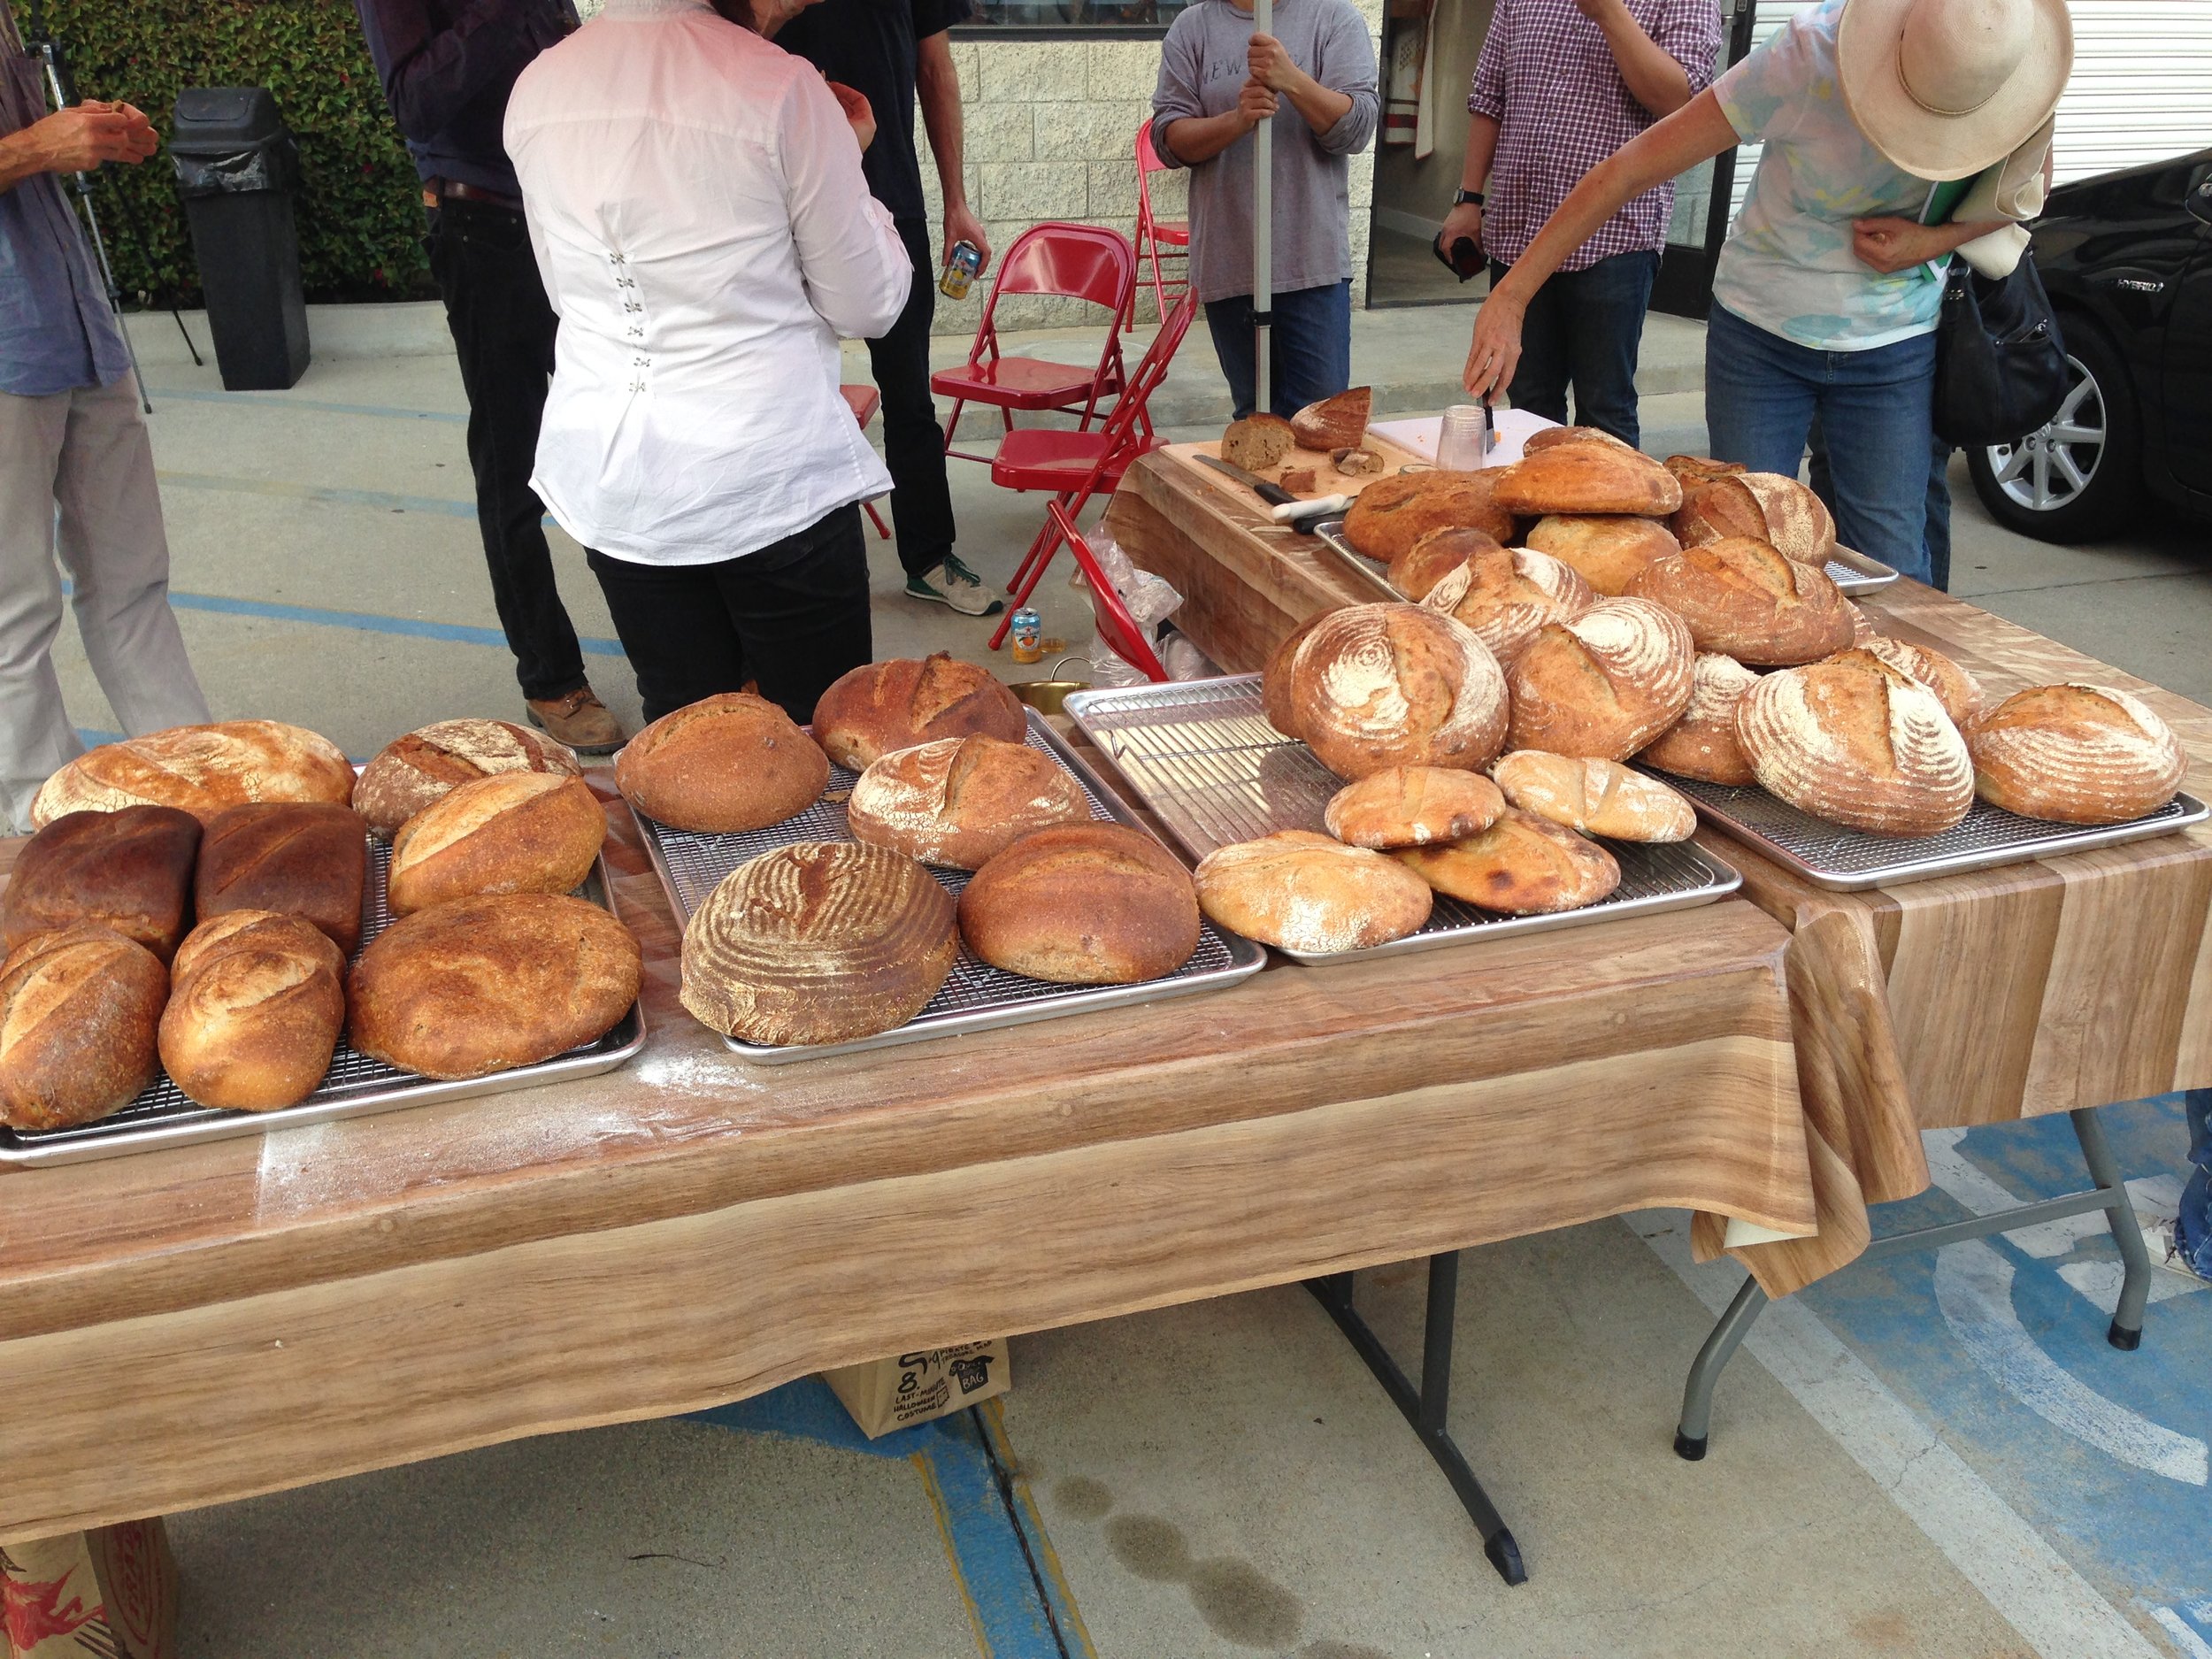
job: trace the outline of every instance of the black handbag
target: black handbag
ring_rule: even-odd
[[[2030,254],[2024,250],[2012,273],[2000,279],[1984,278],[1962,258],[1953,259],[1939,319],[1932,421],[1935,435],[1958,449],[2011,442],[2045,426],[2056,415],[2072,380],[2059,326]]]

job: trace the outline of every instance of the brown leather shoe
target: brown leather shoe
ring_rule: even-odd
[[[530,722],[580,754],[599,756],[611,753],[622,746],[626,737],[615,718],[588,685],[565,696],[549,700],[526,700],[526,708]]]

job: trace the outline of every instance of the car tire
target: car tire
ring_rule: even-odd
[[[1972,447],[1966,453],[1975,492],[1993,518],[2008,529],[2045,541],[2070,543],[2107,537],[2124,527],[2139,498],[2143,461],[2140,424],[2133,390],[2124,360],[2101,327],[2084,318],[2068,317],[2062,322],[2073,381],[2057,417],[2037,432],[2008,444]]]

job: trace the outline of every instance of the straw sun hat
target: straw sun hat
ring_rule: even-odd
[[[1893,165],[1932,181],[1969,177],[1998,162],[2034,134],[2053,114],[2070,72],[2074,38],[2065,0],[1847,0],[1837,30],[1839,76],[1845,105],[1860,131]]]

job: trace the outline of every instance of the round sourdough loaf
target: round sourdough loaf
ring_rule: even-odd
[[[1502,544],[1513,539],[1514,515],[1494,503],[1494,490],[1502,468],[1473,472],[1431,472],[1398,474],[1367,484],[1347,511],[1343,534],[1356,552],[1387,564],[1410,549],[1422,537],[1436,530],[1465,527],[1481,530]]]
[[[1658,517],[1673,512],[1682,504],[1682,485],[1661,463],[1623,444],[1595,442],[1564,442],[1538,451],[1499,471],[1494,498],[1498,507],[1517,515],[1538,517],[1554,514],[1622,514]]]
[[[1814,661],[1850,646],[1854,628],[1846,600],[1823,569],[1789,559],[1764,541],[1747,538],[1727,538],[1685,549],[1652,565],[1631,584],[1631,593],[1660,604],[1685,618],[1697,649],[1728,655],[1749,665],[1782,666]]]
[[[1509,664],[1546,622],[1567,619],[1588,608],[1595,596],[1573,568],[1545,553],[1525,549],[1498,549],[1472,556],[1439,581],[1422,602],[1428,607],[1448,615],[1470,627],[1502,664]]]
[[[616,757],[616,787],[633,808],[671,827],[697,833],[734,833],[761,828],[792,818],[813,804],[828,783],[829,762],[822,749],[777,705],[749,693],[718,694],[664,715],[639,732]]]
[[[130,1103],[157,1073],[157,1033],[168,988],[168,972],[149,949],[100,923],[83,923],[34,937],[0,963],[0,1125],[31,1131],[66,1128],[100,1119]]]
[[[1394,765],[1418,764],[1480,768],[1499,751],[1509,716],[1504,676],[1494,657],[1472,631],[1440,611],[1412,604],[1352,606],[1332,612],[1317,625],[1296,653],[1291,674],[1290,702],[1297,733],[1329,769],[1348,780]]]
[[[1671,523],[1674,533],[1686,548],[1723,539],[1747,537],[1766,541],[1793,560],[1824,567],[1836,547],[1834,525],[1827,509],[1814,492],[1793,479],[1773,473],[1743,472],[1709,478],[1686,487],[1686,495]]]
[[[1974,775],[1966,744],[1932,690],[1867,651],[1850,649],[1819,663],[1771,672],[1747,689],[1737,703],[1738,737],[1761,785],[1778,798],[1824,819],[1876,834],[1927,837],[1962,821],[1974,798]]]
[[[1256,941],[1302,954],[1333,954],[1379,945],[1414,933],[1427,921],[1434,901],[1429,886],[1385,854],[1351,846],[1308,831],[1280,831],[1259,840],[1217,848],[1201,860],[1194,875],[1202,908],[1215,923]]]
[[[1679,545],[1662,520],[1623,515],[1556,514],[1543,518],[1529,529],[1524,539],[1527,547],[1550,555],[1573,568],[1597,595],[1617,596],[1628,591],[1632,580],[1655,560],[1679,551]]]
[[[164,962],[170,960],[189,926],[193,871],[203,829],[198,819],[176,808],[139,804],[110,811],[76,811],[54,819],[22,847],[0,901],[0,956],[37,935],[85,922],[100,922],[149,949]]]
[[[1687,626],[1670,611],[1640,598],[1601,600],[1572,619],[1546,624],[1517,657],[1510,672],[1511,718],[1508,747],[1617,760],[1626,758],[1677,720],[1689,702],[1695,652]]]
[[[1373,773],[1340,790],[1327,803],[1324,819],[1330,834],[1348,844],[1378,850],[1455,840],[1487,827],[1504,808],[1504,799],[1496,784],[1475,772],[1457,769],[1406,765]]]
[[[944,982],[959,952],[953,902],[942,886],[913,859],[887,849],[852,842],[798,842],[754,858],[726,875],[694,914],[686,930],[682,948],[681,1001],[704,1025],[743,1041],[764,1046],[820,1045],[856,1040],[902,1025],[919,1013]]]
[[[1695,484],[1716,478],[1744,474],[1747,469],[1740,464],[1720,461],[1712,457],[1677,454],[1667,457],[1663,464],[1684,483],[1686,495]]]
[[[1757,779],[1737,735],[1736,704],[1745,691],[1758,681],[1759,676],[1731,657],[1703,651],[1694,658],[1691,698],[1680,718],[1639,753],[1640,761],[1678,776],[1733,787],[1748,787]]]
[[[2187,765],[2177,736],[2163,719],[2137,697],[2118,689],[2079,684],[2062,684],[2028,688],[2006,699],[1970,727],[1968,739],[1980,797],[2021,816],[2079,825],[2115,824],[2139,818],[2167,803],[2179,787]]]
[[[1385,573],[1388,583],[1409,601],[1418,602],[1425,598],[1440,581],[1477,556],[1500,549],[1502,544],[1484,530],[1462,527],[1432,531],[1421,537],[1409,550],[1391,561]]]
[[[1289,421],[1271,412],[1262,411],[1242,419],[1233,420],[1224,432],[1219,446],[1220,458],[1232,465],[1254,472],[1263,472],[1284,461],[1296,443]]]
[[[581,779],[526,772],[494,775],[461,786],[404,824],[394,839],[388,879],[388,902],[394,914],[402,916],[457,899],[479,895],[525,893],[567,894],[584,881],[603,842],[606,820],[596,799]]]
[[[200,923],[178,951],[173,989],[158,1026],[159,1056],[173,1081],[191,1099],[204,1106],[265,1111],[292,1105],[308,1097],[325,1078],[345,1021],[344,958],[327,934],[300,917],[265,910],[235,910]]]
[[[1879,636],[1872,620],[1866,611],[1855,602],[1847,600],[1847,606],[1853,621],[1853,644],[1863,645]]]
[[[846,812],[855,838],[931,864],[973,871],[1023,835],[1053,825],[1090,822],[1088,803],[1075,779],[1047,754],[1022,744],[984,735],[939,740],[888,754],[867,768],[854,786]]]
[[[1261,696],[1263,713],[1269,725],[1283,735],[1294,738],[1299,735],[1293,724],[1296,717],[1291,703],[1292,667],[1298,651],[1312,631],[1330,612],[1320,611],[1308,618],[1283,639],[1271,654],[1262,674]]]
[[[1364,442],[1371,408],[1371,388],[1362,385],[1306,405],[1290,418],[1290,426],[1298,446],[1325,454],[1339,449],[1356,447]]]
[[[1563,757],[1541,751],[1522,750],[1506,754],[1493,767],[1493,776],[1504,796],[1515,808],[1583,833],[1635,842],[1675,842],[1688,839],[1697,825],[1694,808],[1676,790],[1615,762],[1587,757]]]
[[[1949,657],[1929,648],[1901,640],[1870,634],[1868,637],[1853,642],[1921,682],[1933,691],[1954,723],[1964,733],[1983,710],[1985,697],[1982,688],[1973,676]],[[1863,619],[1865,614],[1853,607],[1856,619]]]
[[[1509,806],[1489,828],[1463,841],[1433,847],[1402,849],[1394,855],[1438,891],[1476,906],[1510,914],[1548,914],[1584,908],[1609,895],[1620,882],[1619,865],[1609,852],[1571,829]]]
[[[242,720],[172,728],[100,746],[73,759],[50,777],[35,798],[32,815],[35,828],[77,810],[106,811],[141,803],[175,806],[204,821],[227,807],[256,801],[349,803],[356,777],[343,753],[331,741],[304,728],[269,720]]]
[[[583,768],[573,751],[543,734],[510,722],[492,718],[469,718],[437,722],[394,740],[366,764],[355,787],[351,804],[373,831],[388,838],[401,825],[462,783],[496,774],[526,771],[580,778]]]
[[[901,659],[865,664],[851,670],[831,685],[817,703],[813,723],[814,739],[833,762],[858,771],[887,754],[937,740],[969,735],[984,735],[1019,743],[1026,732],[1023,708],[1011,691],[987,669],[938,652],[924,659]]]
[[[512,893],[462,898],[402,918],[369,943],[349,973],[348,987],[348,1033],[355,1049],[404,1070],[441,1079],[469,1079],[549,1059],[605,1035],[636,1001],[641,979],[641,952],[629,931],[605,910],[580,899],[548,893]]]
[[[982,865],[964,888],[956,907],[961,934],[976,956],[1007,972],[1056,984],[1133,984],[1170,974],[1191,956],[1201,939],[1201,915],[1194,885],[1187,869],[1152,837],[1117,824],[1093,823],[1049,827],[1022,837]]]
[[[326,934],[345,957],[359,944],[369,864],[365,823],[356,811],[330,803],[263,803],[234,807],[209,819],[199,850],[194,892],[196,913],[201,920],[233,910],[266,910],[301,917]]]
[[[1541,428],[1524,441],[1523,450],[1525,455],[1536,454],[1563,444],[1589,443],[1609,445],[1617,449],[1633,450],[1633,447],[1611,434],[1599,428],[1585,426],[1558,426]]]

